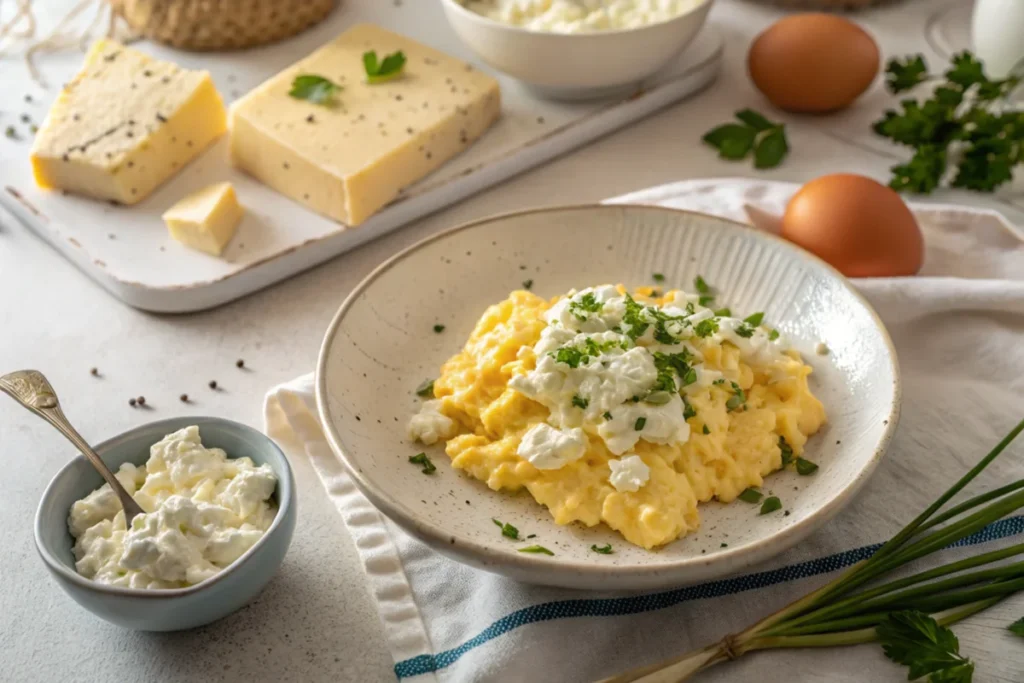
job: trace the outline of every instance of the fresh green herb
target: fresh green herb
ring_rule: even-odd
[[[776,329],[772,329],[769,334],[768,337],[770,341],[774,341],[778,339],[780,335],[779,331]]]
[[[533,284],[533,280],[531,279],[527,279],[522,282],[522,285],[525,290],[529,290],[532,288]]]
[[[724,548],[728,547],[728,544],[723,542],[723,543],[720,544],[720,548]]]
[[[698,337],[705,338],[719,331],[719,323],[717,318],[710,318],[700,321],[694,328],[694,332]]]
[[[689,364],[692,360],[692,354],[685,349],[679,353],[667,354],[660,352],[653,352],[653,361],[659,374],[651,391],[673,393],[677,391],[675,376],[679,375],[681,386],[686,386],[696,381],[696,372]]]
[[[708,306],[714,302],[715,298],[713,295],[704,295],[699,297],[698,301],[699,305],[704,306]]]
[[[493,523],[499,527],[503,536],[515,540],[519,540],[519,529],[508,523],[503,523],[499,520],[495,518],[492,518]]]
[[[603,415],[604,419],[607,420],[612,420],[613,418],[612,414],[611,413],[606,411]]]
[[[555,358],[556,362],[564,363],[571,368],[577,368],[581,363],[586,364],[589,360],[589,356],[579,349],[571,346],[567,346],[555,350],[551,355]]]
[[[720,158],[732,160],[743,160],[753,150],[755,168],[762,169],[773,168],[779,165],[789,151],[784,125],[772,122],[762,115],[750,109],[745,109],[735,113],[736,118],[742,123],[729,123],[716,127],[703,136],[702,141],[718,150]]]
[[[664,405],[671,401],[671,394],[666,391],[656,391],[647,395],[644,399],[646,403],[657,406]]]
[[[784,468],[788,466],[793,460],[794,454],[792,449],[784,437],[780,435],[778,444],[781,452],[781,467]]]
[[[635,422],[634,427],[635,431],[642,431],[646,423],[646,417],[639,417]]]
[[[714,311],[715,316],[722,317],[731,317],[731,308],[725,307]]]
[[[687,398],[684,395],[683,399],[684,407],[684,420],[687,420],[697,415],[696,409],[692,407]]]
[[[986,76],[982,63],[968,51],[954,55],[941,83],[923,103],[912,99],[901,100],[899,110],[887,110],[882,118],[873,124],[875,133],[914,150],[910,161],[892,167],[890,185],[893,189],[927,194],[946,182],[953,187],[989,193],[1013,178],[1013,168],[1024,161],[1024,112],[1008,106],[1011,94],[1022,80],[1018,73],[1003,79],[991,79]],[[926,77],[927,68],[922,55],[891,60],[886,67],[887,84],[894,93],[907,90],[932,77]],[[951,160],[956,160],[956,172],[948,180],[947,169]]]
[[[421,453],[409,457],[409,462],[418,465],[422,466],[422,473],[427,474],[431,474],[436,471],[436,467],[426,455],[427,454],[421,452]]]
[[[652,278],[654,281],[659,283],[664,282],[665,278],[664,274],[660,273],[653,273]]]
[[[1014,634],[1019,636],[1024,637],[1024,617],[1023,617],[1006,627]]]
[[[440,324],[435,324],[433,327],[433,331],[436,333],[440,333],[444,331],[445,327],[444,325]]]
[[[709,294],[711,290],[710,286],[706,282],[701,275],[697,275],[694,280],[694,284],[696,291],[700,294]]]
[[[763,322],[764,314],[763,312],[759,312],[752,314],[744,319],[745,323],[751,326],[756,327],[760,326]]]
[[[625,310],[623,318],[623,324],[626,325],[627,335],[634,341],[643,335],[649,327],[650,323],[645,316],[647,310],[645,306],[636,302],[629,294],[626,294]]]
[[[305,74],[294,77],[291,89],[288,94],[293,98],[305,100],[318,105],[329,105],[333,103],[336,95],[342,88],[325,77],[311,74]]]
[[[710,434],[710,430],[707,424],[705,423],[702,428],[703,434],[707,435]]]
[[[814,472],[818,470],[818,465],[813,462],[798,456],[795,466],[798,474],[805,476],[813,474]]]
[[[760,502],[763,497],[763,493],[755,488],[748,487],[739,494],[738,498],[744,502],[752,504],[756,504]]]
[[[755,328],[744,322],[737,326],[734,331],[739,336],[744,338],[748,338],[752,337],[755,331]]]
[[[376,84],[397,78],[401,73],[406,61],[404,53],[399,51],[386,56],[382,61],[378,61],[377,52],[372,50],[364,53],[362,57],[368,83]]]
[[[601,554],[613,554],[613,552],[611,544],[607,544],[603,546],[597,546],[596,544],[591,546],[591,551]]]
[[[735,382],[731,382],[731,387],[734,393],[726,402],[726,407],[728,412],[732,412],[738,410],[743,407],[746,401],[746,396],[744,390]]]
[[[587,320],[591,314],[600,313],[603,307],[603,303],[597,300],[593,293],[588,293],[577,299],[570,301],[569,310],[572,315],[582,322]]]
[[[537,554],[545,554],[550,556],[554,556],[553,552],[545,547],[540,545],[533,545],[522,548],[518,548],[518,552]]]
[[[888,614],[876,627],[875,631],[886,656],[895,662],[909,667],[908,680],[914,680],[927,676],[934,683],[970,683],[974,669],[974,663],[959,654],[959,640],[951,630],[941,625],[932,617],[919,611],[905,610]]]
[[[772,496],[765,499],[761,507],[759,514],[762,515],[769,514],[782,508],[782,504],[779,498],[775,496]]]
[[[589,399],[583,398],[577,394],[572,397],[572,405],[581,409],[586,409],[589,404]]]
[[[416,388],[416,394],[421,397],[432,397],[434,394],[434,380],[425,380]]]
[[[17,138],[17,134],[16,129],[12,126],[7,126],[5,130],[5,136],[8,138],[13,139]]]

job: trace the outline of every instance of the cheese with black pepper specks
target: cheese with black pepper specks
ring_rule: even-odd
[[[138,203],[188,163],[226,130],[226,112],[208,72],[186,70],[172,63],[155,60],[142,53],[112,41],[98,40],[90,50],[81,71],[61,92],[36,135],[30,159],[38,186],[58,189],[126,204]]]
[[[500,114],[500,91],[496,80],[461,61],[376,26],[365,24],[353,27],[306,58],[277,74],[230,107],[231,157],[234,164],[276,190],[322,214],[349,225],[357,225],[399,196],[401,190],[435,170],[482,135]],[[380,58],[400,50],[407,57],[402,76],[383,83],[368,85],[361,55],[372,49]],[[288,96],[294,78],[300,75],[319,75],[341,86],[332,103],[326,106]]]

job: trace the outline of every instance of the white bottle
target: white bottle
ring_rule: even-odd
[[[1004,78],[1016,68],[1017,72],[1024,76],[1024,0],[976,0],[972,20],[972,33],[973,53],[984,63],[986,75],[992,78]]]

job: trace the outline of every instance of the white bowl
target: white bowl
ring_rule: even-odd
[[[541,96],[559,99],[583,99],[608,96],[632,88],[665,65],[691,42],[704,24],[713,0],[706,0],[691,10],[665,21],[637,28],[570,34],[537,31],[498,22],[471,11],[455,0],[440,0],[449,22],[462,41],[490,65],[523,82]]]
[[[369,275],[349,296],[330,325],[320,353],[316,380],[319,411],[328,439],[362,492],[391,519],[438,551],[465,563],[528,582],[594,589],[653,589],[702,581],[733,573],[786,550],[821,526],[851,500],[879,462],[897,424],[900,390],[895,353],[882,323],[849,282],[827,264],[781,239],[714,216],[657,207],[601,205],[531,210],[482,220],[435,235],[392,258]],[[545,298],[590,285],[619,281],[630,287],[651,283],[651,273],[664,273],[664,286],[688,288],[699,273],[720,292],[718,302],[741,311],[765,311],[765,319],[784,333],[813,368],[811,388],[824,404],[830,421],[807,445],[808,457],[821,467],[812,477],[786,471],[769,475],[763,489],[778,494],[789,513],[759,516],[757,507],[742,502],[701,504],[701,529],[654,552],[631,546],[608,527],[556,526],[547,510],[527,495],[499,493],[453,469],[442,445],[427,447],[409,442],[405,426],[422,402],[414,393],[421,380],[437,376],[441,364],[461,348],[483,311],[532,278],[534,291]],[[492,517],[509,522],[555,553],[553,557],[524,554],[493,525]],[[428,477],[407,458],[425,450],[438,469]],[[590,546],[612,543],[615,554],[597,555]],[[828,356],[814,354],[819,341],[829,346]],[[434,324],[446,325],[441,334],[433,333]]]

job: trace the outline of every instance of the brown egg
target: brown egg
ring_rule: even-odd
[[[847,107],[867,89],[879,71],[880,57],[878,47],[870,35],[853,22],[835,15],[815,13],[786,16],[768,28],[754,40],[748,54],[748,70],[755,85],[776,107],[793,112],[824,113]]]
[[[805,184],[790,200],[782,220],[781,236],[818,256],[849,277],[878,277],[914,275],[922,266],[924,254],[923,238],[913,214],[895,191],[869,178],[853,174],[833,174],[820,177]]]

